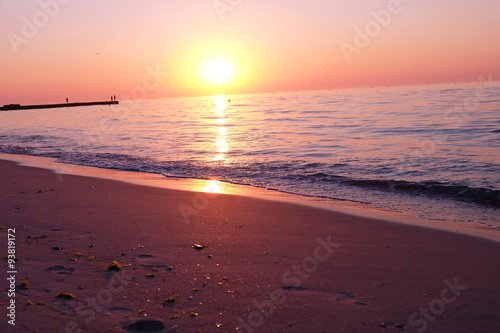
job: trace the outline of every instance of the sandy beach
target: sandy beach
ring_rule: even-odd
[[[142,186],[104,179],[65,175],[62,179],[48,170],[17,165],[13,162],[0,160],[2,258],[8,258],[8,234],[15,235],[15,274],[7,274],[10,269],[5,259],[1,276],[15,276],[15,297],[11,297],[10,281],[2,278],[2,327],[11,332],[286,332],[496,332],[500,326],[500,243],[470,236],[359,217],[317,208],[232,195],[181,191]],[[14,327],[7,306],[15,299]]]
[[[93,1],[29,0],[0,2],[1,63],[0,68],[0,228],[0,333],[141,333],[366,333],[500,333],[500,45],[498,41],[500,1],[235,1]]]

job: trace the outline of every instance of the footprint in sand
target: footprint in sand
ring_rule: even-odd
[[[63,265],[55,265],[45,269],[46,272],[56,272],[56,274],[72,274],[75,270],[75,268],[71,267],[66,267]]]
[[[361,306],[367,306],[368,304],[365,298],[354,295],[346,292],[338,291],[333,291],[317,290],[301,287],[289,286],[285,286],[280,288],[286,291],[308,294],[315,294],[324,296],[330,294],[334,294],[337,302],[342,303]]]
[[[310,289],[300,287],[290,286],[285,286],[280,288],[286,291],[305,291]]]
[[[163,322],[159,320],[149,319],[143,319],[134,322],[131,324],[125,326],[121,326],[128,332],[162,332],[165,328],[165,326]]]
[[[137,265],[137,266],[147,270],[154,270],[152,271],[163,270],[168,271],[170,272],[174,270],[174,268],[173,266],[169,266],[162,264],[156,264],[152,263],[154,264],[141,264]]]
[[[344,292],[337,292],[337,302],[346,303],[356,305],[364,306],[368,305],[368,304],[364,298],[360,297]]]
[[[120,307],[111,307],[107,309],[107,310],[111,312],[120,311],[130,312],[134,312],[134,310],[130,308]]]
[[[147,259],[154,258],[154,256],[152,255],[145,254],[143,255],[138,255],[137,257],[141,259]]]

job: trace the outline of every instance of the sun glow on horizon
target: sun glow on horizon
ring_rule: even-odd
[[[221,57],[215,57],[209,59],[202,63],[201,68],[201,76],[206,83],[213,85],[222,85],[227,84],[234,80],[236,75],[236,69],[234,64],[231,60]]]
[[[122,100],[212,96],[218,94],[234,95],[278,92],[448,83],[477,81],[479,76],[491,76],[497,81],[500,76],[500,43],[494,43],[496,32],[500,31],[500,0],[413,1],[411,10],[388,1],[319,1],[312,5],[305,1],[250,1],[244,6],[238,5],[243,1],[150,1],[147,6],[131,0],[121,1],[118,7],[114,1],[83,1],[77,6],[67,6],[60,0],[58,9],[65,10],[55,18],[56,8],[34,4],[42,1],[0,1],[0,8],[8,7],[0,28],[2,51],[0,67],[0,82],[5,82],[0,90],[0,104],[46,104],[62,102],[67,96],[70,101],[98,101],[111,95],[124,96]],[[390,21],[403,10],[396,23]]]

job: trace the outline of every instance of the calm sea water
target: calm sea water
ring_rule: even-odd
[[[168,177],[183,177],[212,179],[273,189],[296,194],[361,202],[436,220],[467,221],[500,227],[500,82],[479,82],[478,83],[428,86],[226,96],[122,102],[119,106],[105,106],[0,112],[0,152],[56,157],[60,162],[163,174]]]

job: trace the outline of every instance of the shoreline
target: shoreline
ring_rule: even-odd
[[[132,184],[168,189],[196,192],[214,192],[267,200],[302,205],[339,212],[357,217],[374,218],[389,222],[444,231],[477,237],[500,242],[500,229],[472,223],[430,220],[403,213],[397,212],[367,204],[338,200],[303,196],[244,185],[239,185],[212,180],[206,180],[186,178],[170,178],[163,175],[76,165],[55,162],[55,158],[42,157],[29,155],[12,154],[0,153],[0,160],[12,161],[20,165],[28,166],[50,170],[55,173],[58,180],[63,178],[65,174],[99,178],[120,181]]]
[[[2,314],[0,323],[10,331],[72,332],[89,331],[141,332],[146,328],[158,332],[262,332],[331,332],[332,328],[344,332],[423,332],[493,331],[499,327],[500,287],[499,243],[459,234],[350,215],[315,207],[235,195],[174,190],[93,177],[55,174],[45,169],[17,165],[13,162],[0,160],[0,169],[2,237],[6,237],[8,229],[15,229],[16,242],[15,283],[15,328],[5,322],[10,318]],[[10,299],[7,281],[1,281],[3,312]]]

